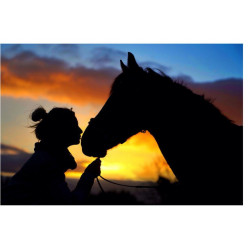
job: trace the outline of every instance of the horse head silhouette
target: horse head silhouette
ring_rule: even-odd
[[[115,80],[111,89],[109,98],[97,116],[91,119],[87,128],[84,133],[82,140],[82,149],[84,154],[97,157],[104,157],[109,149],[121,143],[123,143],[129,138],[139,132],[143,132],[147,129],[146,122],[147,111],[149,93],[144,90],[148,88],[147,79],[147,73],[143,69],[139,67],[134,57],[131,53],[128,53],[128,60],[127,67],[121,60],[120,63],[122,72]]]

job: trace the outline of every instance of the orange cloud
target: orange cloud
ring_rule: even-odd
[[[2,76],[2,95],[16,97],[33,98],[31,99],[45,98],[49,100],[65,103],[68,102],[79,105],[89,103],[93,103],[102,104],[108,97],[110,86],[114,78],[119,72],[113,68],[97,69],[99,70],[89,69],[83,66],[70,67],[64,61],[56,59],[40,57],[30,52],[24,52],[10,59],[3,57],[1,66]]]

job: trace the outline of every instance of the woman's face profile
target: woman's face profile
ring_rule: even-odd
[[[69,130],[69,143],[72,143],[69,145],[75,145],[80,143],[81,135],[83,131],[81,129],[78,124],[78,122],[75,116],[73,120],[72,118],[72,129]]]
[[[75,116],[69,120],[67,121],[67,125],[62,129],[64,130],[60,132],[63,133],[60,135],[62,140],[63,140],[64,144],[68,146],[75,145],[79,144],[80,143],[81,135],[83,131],[81,129],[78,124],[78,122]]]

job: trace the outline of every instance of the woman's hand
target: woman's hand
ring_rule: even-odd
[[[101,162],[100,158],[98,158],[95,160],[86,168],[84,173],[88,174],[92,174],[90,175],[94,176],[94,178],[98,177],[101,173],[100,166],[101,166]]]

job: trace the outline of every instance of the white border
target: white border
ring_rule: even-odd
[[[155,249],[159,248],[174,249],[249,249],[250,243],[248,236],[250,222],[249,217],[249,152],[249,117],[247,96],[249,92],[249,39],[248,35],[249,11],[245,1],[240,0],[235,2],[213,0],[208,2],[200,1],[182,1],[178,0],[170,3],[166,1],[134,1],[129,0],[124,2],[114,1],[54,1],[23,1],[9,0],[1,3],[0,27],[0,43],[244,43],[244,206],[178,206],[162,206],[126,207],[122,206],[54,207],[0,207],[1,233],[1,248],[6,249],[77,249],[82,247],[88,249]]]

